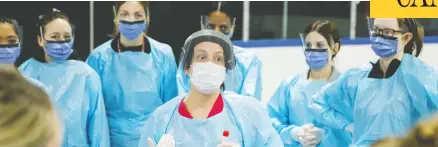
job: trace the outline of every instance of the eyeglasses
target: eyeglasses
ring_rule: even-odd
[[[394,35],[398,34],[396,33],[404,34],[405,32],[403,31],[386,28],[384,29],[380,29],[376,27],[375,27],[371,30],[370,34],[373,36],[376,36],[381,35],[391,37],[395,37]]]

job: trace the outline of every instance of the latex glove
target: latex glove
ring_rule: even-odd
[[[151,138],[148,138],[148,141],[149,147],[175,147],[175,142],[173,136],[169,134],[164,134],[166,135],[163,135],[157,145],[155,143]]]
[[[229,142],[223,142],[216,147],[240,147],[240,145],[238,144],[233,143]]]
[[[299,138],[302,137],[304,137],[305,129],[301,126],[297,126],[293,128],[291,132],[292,138],[295,140],[293,141],[300,142]]]
[[[310,147],[314,147],[318,145],[322,140],[323,139],[325,134],[325,130],[324,129],[313,126],[313,124],[308,125],[304,126],[305,130],[305,135],[299,140],[302,142],[303,146]]]
[[[351,124],[349,125],[345,128],[345,132],[346,131],[352,134],[353,136],[354,134],[354,126],[355,125]]]

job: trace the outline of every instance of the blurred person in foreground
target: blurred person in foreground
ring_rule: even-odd
[[[50,100],[48,95],[40,88],[36,87],[18,73],[12,66],[0,65],[0,143],[0,147],[60,147],[62,135],[59,121]]]
[[[372,147],[438,147],[438,114],[435,115],[435,116],[430,119],[423,121],[419,122],[411,131],[405,138],[385,138],[378,141],[373,144]]]
[[[438,147],[438,114],[435,114],[432,118],[424,121],[419,122],[416,126],[409,134],[406,140],[401,147]]]

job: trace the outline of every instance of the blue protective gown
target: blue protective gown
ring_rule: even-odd
[[[332,128],[343,129],[354,122],[353,146],[360,147],[367,147],[381,138],[402,136],[406,135],[409,130],[420,118],[428,116],[432,112],[437,110],[438,102],[438,81],[437,83],[438,73],[434,67],[426,64],[417,58],[409,54],[405,54],[400,65],[394,75],[386,79],[381,79],[367,78],[373,66],[369,64],[360,68],[350,69],[334,82],[328,85],[323,90],[313,97],[309,105],[314,118],[318,121]]]
[[[230,136],[227,139],[227,141],[239,144],[243,147],[282,147],[283,145],[279,136],[273,127],[265,110],[257,100],[251,97],[241,96],[229,91],[222,94],[224,102],[224,108],[222,112],[205,120],[193,119],[189,119],[182,116],[178,111],[179,104],[186,95],[179,96],[160,107],[155,111],[145,125],[142,131],[142,136],[140,140],[139,147],[148,147],[147,139],[151,138],[157,143],[164,134],[169,134],[173,136],[175,141],[175,146],[180,147],[191,147],[195,146],[204,147],[215,147],[221,143],[222,135],[223,131],[226,130],[230,132]]]
[[[238,94],[253,97],[261,101],[262,82],[261,75],[262,63],[258,57],[253,53],[249,51],[245,51],[242,47],[233,46],[233,53],[234,51],[236,65],[234,69],[227,71],[227,77],[225,81],[225,91],[232,91]],[[190,89],[190,81],[189,77],[185,74],[183,69],[183,65],[179,65],[178,69],[177,74],[178,94],[181,95],[186,94]]]
[[[321,147],[347,147],[351,142],[351,136],[343,130],[337,129],[330,129],[315,121],[309,114],[308,102],[313,94],[314,94],[325,85],[337,79],[341,74],[335,69],[328,81],[307,80],[308,72],[289,77],[284,81],[282,83],[268,103],[268,111],[275,128],[280,135],[285,146],[290,147],[301,147],[302,145],[298,142],[294,141],[292,135],[292,129],[295,127],[307,124],[314,124],[314,126],[325,130],[325,136],[318,146]]]
[[[68,60],[69,61],[43,63],[31,58],[22,64],[19,68],[22,74],[28,76],[41,82],[47,86],[49,95],[54,103],[64,129],[64,140],[62,146],[67,147],[75,146],[79,147],[109,147],[109,136],[107,120],[101,89],[101,83],[99,78],[95,71],[82,61]]]
[[[177,95],[176,80],[176,62],[171,48],[169,45],[161,43],[151,38],[147,38],[150,44],[151,53],[127,51],[120,53],[115,52],[111,46],[111,40],[94,49],[86,61],[100,75],[103,86],[103,92],[109,123],[111,142],[111,147],[132,147],[137,146],[140,138],[140,130],[152,112],[158,107]]]

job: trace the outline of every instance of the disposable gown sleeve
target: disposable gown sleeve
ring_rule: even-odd
[[[87,125],[88,135],[89,142],[91,143],[91,147],[109,147],[110,145],[109,135],[108,124],[105,107],[104,105],[101,84],[101,82],[97,74],[93,71],[91,75],[88,77],[87,82],[88,94],[90,98],[90,104],[89,108]]]
[[[255,57],[254,57],[247,71],[246,70],[246,75],[244,81],[242,85],[242,95],[245,95],[254,97],[260,101],[261,100],[262,82],[262,63],[259,58]]]
[[[430,118],[428,117],[438,110],[438,74],[437,70],[433,67],[429,67],[428,71],[420,73],[414,74],[408,74],[404,75],[406,85],[414,107],[420,115],[420,120]],[[421,71],[419,68],[417,71]]]
[[[345,139],[343,138],[336,138],[334,135],[333,129],[330,128],[324,125],[323,124],[316,121],[314,121],[312,122],[314,126],[319,128],[323,130],[324,135],[322,136],[321,141],[317,146],[317,147],[332,146],[336,146],[335,143],[340,142],[342,142],[342,144],[346,144],[349,143],[341,139]]]
[[[264,136],[265,139],[256,140],[256,145],[263,145],[263,147],[280,147],[284,146],[279,135],[274,128],[273,129],[272,123],[269,118],[269,116],[266,110],[260,104],[260,108],[261,108],[259,113],[260,119],[251,121],[259,121],[259,129],[260,135]]]
[[[166,45],[166,50],[164,58],[165,58],[164,61],[165,61],[163,65],[160,66],[164,67],[162,69],[163,77],[161,87],[161,97],[164,103],[168,101],[177,96],[178,92],[177,90],[176,75],[177,67],[174,55],[170,46]]]
[[[352,90],[347,86],[348,84],[349,75],[350,74],[346,73],[337,80],[332,83],[328,84],[322,88],[323,89],[314,95],[313,95],[309,102],[309,106],[310,112],[313,117],[316,121],[325,125],[331,128],[338,129],[345,129],[345,127],[353,123],[354,96],[350,95],[349,91],[355,91],[357,90]]]
[[[278,133],[279,134],[281,139],[285,146],[298,146],[299,142],[294,141],[293,136],[292,138],[291,132],[294,127],[296,127],[294,120],[294,118],[289,119],[289,111],[288,106],[289,102],[287,101],[290,97],[289,88],[290,84],[286,81],[291,81],[289,80],[285,80],[276,91],[273,96],[268,103],[267,108],[269,116],[275,129]]]

